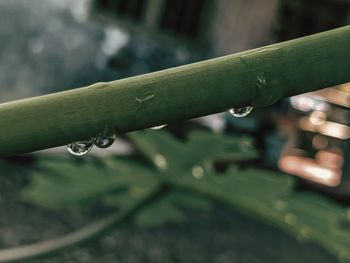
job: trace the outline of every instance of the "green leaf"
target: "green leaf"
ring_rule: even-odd
[[[195,165],[207,163],[212,165],[215,160],[241,161],[254,159],[258,156],[256,148],[254,146],[252,138],[247,136],[227,136],[208,132],[198,131],[190,133],[186,141],[181,141],[176,139],[168,133],[157,131],[145,130],[147,131],[135,132],[128,135],[128,136],[144,156],[148,160],[158,166],[157,161],[157,156],[162,156],[166,161],[166,166],[160,168],[164,170],[168,169],[169,174],[174,171],[187,171],[192,169]]]
[[[137,225],[144,227],[153,227],[167,223],[179,223],[185,220],[186,216],[180,209],[173,204],[166,198],[154,203],[150,204],[150,205],[143,209],[136,215],[134,220]]]
[[[136,161],[132,158],[108,158],[101,160],[90,158],[84,158],[78,163],[65,158],[39,158],[31,171],[32,180],[24,194],[25,200],[44,205],[57,207],[80,204],[90,200],[98,200],[117,209],[126,209],[142,199],[155,188],[163,187],[165,195],[138,211],[133,221],[142,226],[155,226],[169,222],[178,223],[184,220],[188,209],[206,210],[211,208],[213,201],[218,201],[226,204],[233,209],[277,227],[301,240],[314,241],[343,259],[350,259],[349,249],[350,245],[350,225],[346,207],[313,193],[301,193],[293,190],[293,178],[280,173],[254,168],[240,169],[236,162],[250,160],[257,158],[257,152],[250,137],[227,136],[205,132],[191,132],[183,142],[164,132],[144,131],[127,135],[147,162]],[[229,169],[219,173],[213,165],[217,160],[231,163]]]
[[[41,161],[39,157],[38,162],[40,169],[34,170],[31,174],[31,183],[23,193],[23,199],[38,204],[51,207],[60,207],[78,205],[84,202],[99,199],[103,200],[111,193],[118,198],[123,198],[127,195],[136,200],[140,199],[143,195],[156,186],[158,182],[150,169],[146,169],[143,165],[131,159],[106,158],[97,162],[93,159],[81,160],[78,164],[69,160],[57,158],[52,161]],[[142,188],[142,194],[136,196],[133,190],[136,186]]]
[[[279,173],[257,169],[251,169],[243,170],[231,169],[223,174],[216,174],[211,172],[205,171],[203,177],[196,179],[190,176],[174,178],[172,183],[180,187],[185,189],[199,192],[216,200],[227,204],[235,210],[273,225],[283,230],[301,240],[315,242],[323,246],[343,260],[350,260],[350,219],[346,207],[332,201],[315,193],[302,193],[293,191],[293,183],[290,177]]]
[[[166,223],[180,223],[186,219],[186,210],[191,209],[200,210],[204,210],[206,211],[212,208],[212,202],[193,193],[184,191],[171,191],[158,202],[152,204],[144,208],[136,215],[135,220],[136,224],[145,227],[152,227],[160,225]]]

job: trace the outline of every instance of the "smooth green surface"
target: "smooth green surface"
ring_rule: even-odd
[[[230,108],[252,104],[259,107],[270,105],[283,96],[289,96],[332,86],[350,81],[350,26],[254,50],[135,77],[106,83],[98,83],[88,87],[4,104],[0,104],[0,156],[9,156],[62,145],[94,136],[107,126],[111,129],[116,129],[118,133],[128,132],[178,120],[188,119],[224,111]]]

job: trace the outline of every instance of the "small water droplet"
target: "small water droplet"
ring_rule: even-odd
[[[167,124],[162,125],[156,126],[150,128],[150,129],[155,130],[159,130],[167,126]]]
[[[192,169],[192,173],[193,177],[197,179],[201,179],[204,175],[204,171],[203,167],[199,166],[194,166]]]
[[[93,138],[89,140],[87,140],[74,142],[67,145],[67,148],[70,153],[76,156],[82,156],[88,153],[92,148],[94,144],[94,140]]]
[[[233,108],[229,110],[230,114],[231,114],[236,117],[244,117],[248,115],[254,108],[253,106],[244,106],[246,107],[234,108]]]
[[[94,144],[99,148],[107,148],[111,146],[115,141],[115,137],[114,136],[106,137],[104,137],[100,136],[96,138]]]

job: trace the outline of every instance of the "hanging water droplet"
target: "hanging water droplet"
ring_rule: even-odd
[[[74,142],[67,145],[67,148],[70,153],[76,156],[82,156],[88,153],[92,148],[94,144],[94,139],[92,138],[91,140],[87,140]]]
[[[230,114],[231,114],[236,117],[244,117],[248,115],[254,108],[253,106],[244,106],[246,107],[234,108],[233,108],[229,110]]]
[[[94,142],[95,146],[96,146],[99,148],[107,148],[111,146],[115,141],[116,140],[116,136],[115,134],[111,135],[107,135],[109,130],[108,126],[106,125],[103,131],[101,132],[95,137]]]
[[[159,130],[167,126],[167,124],[162,125],[156,126],[150,128],[150,129],[155,130]]]
[[[111,146],[115,141],[115,137],[113,136],[105,136],[107,137],[101,136],[99,136],[95,138],[95,143],[94,141],[95,146],[97,146],[99,148],[107,148]]]

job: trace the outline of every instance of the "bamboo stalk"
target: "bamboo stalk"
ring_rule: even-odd
[[[264,107],[270,105],[282,97],[294,95],[345,83],[350,81],[350,26],[318,34],[227,56],[130,78],[104,83],[99,83],[83,88],[22,100],[0,104],[0,156],[9,156],[62,145],[94,136],[106,127],[116,129],[117,133],[124,133],[178,120],[188,119],[224,111],[230,108],[249,105]]]

